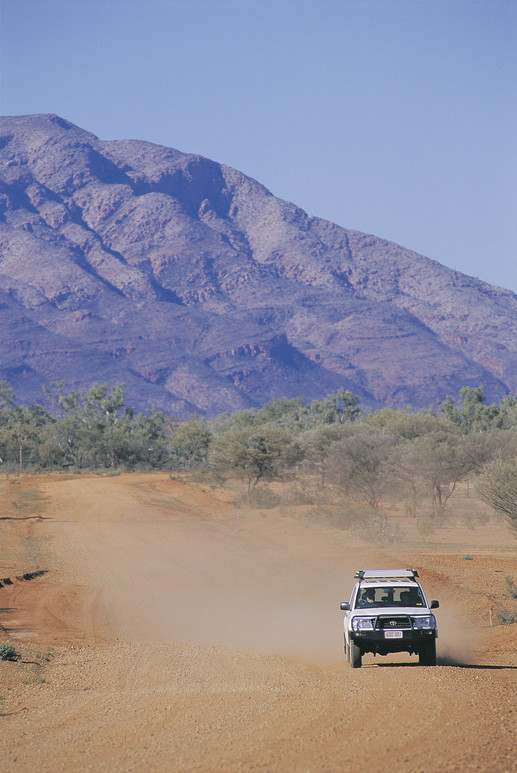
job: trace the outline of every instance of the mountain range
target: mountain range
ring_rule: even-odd
[[[182,416],[197,412],[208,415],[261,405],[276,398],[318,399],[342,387],[355,392],[366,406],[426,407],[466,386],[484,385],[489,402],[517,389],[517,295],[460,273],[393,243],[310,216],[292,203],[278,199],[260,183],[238,171],[204,157],[137,140],[104,141],[54,114],[2,118],[0,134],[0,379],[10,382],[20,402],[42,402],[41,385],[63,380],[68,388],[85,389],[93,383],[126,383],[126,402],[142,410],[153,406]]]

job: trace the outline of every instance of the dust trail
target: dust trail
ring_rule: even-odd
[[[475,654],[481,643],[479,631],[475,624],[466,620],[463,611],[449,606],[447,609],[440,608],[436,614],[438,624],[439,636],[437,644],[437,658],[439,665],[472,665],[475,661]]]
[[[125,579],[122,584],[125,590],[121,593],[120,582],[111,582],[113,604],[126,635],[132,637],[228,644],[237,647],[249,647],[260,651],[323,658],[338,657],[341,639],[338,590],[343,582],[342,567],[326,566],[305,555],[296,560],[286,552],[221,535],[198,532],[180,540],[172,539],[167,550],[152,541],[147,542],[147,551],[139,551],[137,579],[130,587]],[[117,577],[122,580],[129,567],[118,558]]]
[[[138,640],[159,640],[226,645],[326,662],[342,660],[343,654],[343,615],[338,604],[350,596],[357,559],[352,558],[344,536],[338,534],[334,541],[328,535],[292,524],[266,529],[261,521],[250,519],[245,528],[231,530],[172,523],[125,524],[116,523],[90,524],[82,535],[83,546],[92,546],[88,560],[97,579],[103,583],[106,604],[112,611],[114,622],[123,638]]]
[[[261,652],[290,655],[321,662],[343,660],[343,615],[338,605],[349,598],[356,569],[382,565],[380,549],[351,541],[347,533],[279,517],[257,514],[236,518],[232,509],[212,518],[209,511],[210,499],[192,510],[174,498],[171,510],[152,503],[121,480],[96,480],[74,480],[60,485],[60,530],[70,548],[81,576],[88,575],[103,592],[104,607],[109,613],[111,626],[120,637],[131,640],[193,642],[254,649]],[[179,484],[164,483],[176,493]]]

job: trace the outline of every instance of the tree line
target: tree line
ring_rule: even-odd
[[[321,400],[306,403],[300,398],[275,400],[259,408],[222,414],[210,420],[196,416],[183,421],[156,410],[140,413],[125,404],[124,385],[95,384],[86,391],[66,391],[63,383],[53,383],[44,389],[43,405],[19,406],[9,384],[0,381],[0,471],[75,470],[208,470],[221,481],[230,476],[243,479],[250,497],[259,483],[280,478],[310,476],[321,490],[331,486],[340,491],[350,502],[365,503],[376,512],[387,497],[402,500],[412,516],[442,518],[458,482],[472,479],[479,496],[508,517],[517,530],[517,397],[509,393],[498,404],[486,405],[483,387],[463,387],[457,399],[448,397],[431,408],[416,411],[386,408],[367,410],[361,406],[359,397],[343,388]]]

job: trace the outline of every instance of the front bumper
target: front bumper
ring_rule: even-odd
[[[349,635],[350,639],[359,647],[362,653],[368,652],[381,655],[396,652],[401,652],[418,653],[425,646],[427,642],[437,637],[437,633],[436,629],[426,629],[422,630],[408,629],[396,630],[350,631]]]

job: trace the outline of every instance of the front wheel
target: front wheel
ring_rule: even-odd
[[[349,648],[349,661],[352,668],[360,668],[362,665],[362,654],[360,648],[350,639]]]
[[[419,664],[425,666],[436,666],[436,639],[434,638],[427,642],[422,648],[419,653]]]

